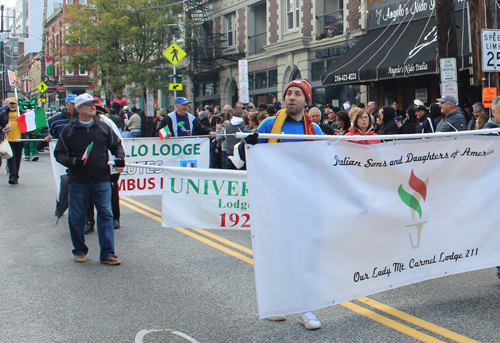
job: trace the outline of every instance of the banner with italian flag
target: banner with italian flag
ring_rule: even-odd
[[[18,122],[20,133],[24,133],[32,131],[43,128],[48,126],[44,110],[41,108],[34,110],[36,111],[31,110],[23,114],[16,118],[17,123]]]
[[[46,60],[47,64],[46,71],[47,76],[53,77],[53,57],[47,57]]]

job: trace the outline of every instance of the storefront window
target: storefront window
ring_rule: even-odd
[[[255,79],[254,74],[248,74],[249,86],[249,90],[254,90],[255,88],[255,84],[254,86]]]
[[[272,69],[274,70],[269,70],[269,87],[277,87],[278,81],[277,73],[277,69]]]
[[[316,62],[311,64],[312,74],[312,81],[317,81],[321,80],[321,77],[325,71],[324,64],[323,60],[319,62]]]
[[[315,104],[320,104],[324,106],[326,103],[326,99],[325,88],[314,88],[312,92],[312,104],[317,105]]]
[[[263,88],[267,88],[267,72],[265,71],[263,72],[258,72],[255,74],[256,88],[258,89]]]

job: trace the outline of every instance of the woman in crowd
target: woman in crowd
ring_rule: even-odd
[[[397,125],[399,129],[399,133],[402,134],[411,134],[415,132],[415,128],[417,124],[418,120],[415,113],[415,109],[412,105],[407,109],[406,114],[406,119],[402,121],[398,121]]]
[[[389,135],[398,134],[399,132],[398,127],[395,120],[396,113],[395,109],[391,106],[384,106],[382,109],[382,124],[378,130],[377,133],[379,135]]]
[[[265,119],[269,117],[269,114],[267,112],[263,112],[259,114],[258,113],[257,120],[259,126]]]
[[[351,127],[351,131],[346,133],[345,135],[348,136],[362,135],[363,136],[371,136],[378,135],[372,130],[373,126],[373,122],[370,115],[364,111],[358,111],[353,118],[353,126]],[[366,140],[364,141],[352,141],[350,142],[367,145],[380,143],[380,140]]]
[[[257,117],[258,118],[257,114],[253,113],[249,115],[249,120],[251,128],[251,132],[255,132],[259,125],[258,121]]]
[[[340,111],[335,114],[336,122],[338,128],[335,132],[336,135],[344,135],[349,131],[350,125],[350,120],[349,116],[346,111]]]
[[[478,117],[476,123],[476,129],[482,129],[488,122],[489,118],[487,114],[483,113],[481,113]],[[492,127],[488,127],[491,128],[495,128],[493,125]]]

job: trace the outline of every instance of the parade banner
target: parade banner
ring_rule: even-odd
[[[249,211],[247,177],[245,171],[241,171],[218,169],[199,169],[169,168],[164,171],[164,181],[162,205],[162,226],[171,227],[217,229],[250,229],[250,215]]]
[[[210,150],[208,137],[193,137],[191,138],[172,138],[161,140],[159,138],[129,139],[124,139],[126,147],[126,163],[134,163],[151,166],[166,166],[196,168],[209,168],[209,156]],[[120,195],[124,196],[147,195],[161,195],[164,183],[163,178],[163,171],[159,169],[152,169],[138,168],[127,166],[120,177],[119,184]]]
[[[136,163],[141,165],[154,166],[169,166],[195,168],[199,167],[204,168],[208,168],[209,164],[209,139],[205,137],[195,137],[191,138],[172,138],[164,140],[157,138],[148,138],[140,139],[124,138],[125,145],[126,163]],[[163,171],[159,169],[140,168],[127,166],[124,171],[120,176],[119,183],[120,196],[155,195],[161,195],[163,184]],[[53,154],[56,145],[56,141],[50,142],[51,159],[58,195],[59,193],[60,176],[66,173],[66,168],[56,161]]]
[[[500,265],[498,217],[492,209],[498,200],[497,176],[500,172],[500,139],[496,136],[463,136],[454,138],[437,138],[390,142],[366,146],[349,142],[330,143],[323,141],[264,144],[249,147],[246,152],[249,184],[256,286],[260,317],[308,311],[428,279]]]

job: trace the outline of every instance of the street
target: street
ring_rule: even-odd
[[[165,229],[161,227],[161,196],[121,197],[121,229],[115,231],[116,252],[123,263],[120,267],[99,264],[99,248],[95,231],[86,237],[89,248],[88,263],[74,263],[66,213],[56,226],[55,207],[56,191],[48,152],[43,152],[38,162],[22,161],[18,185],[8,185],[4,160],[0,170],[0,293],[2,305],[0,311],[0,342],[32,343],[59,342],[101,342],[105,343],[138,342],[416,342],[500,342],[498,324],[500,320],[500,282],[493,268],[434,279],[314,311],[323,327],[311,332],[296,322],[298,315],[288,315],[285,322],[258,320],[250,232],[231,230]]]

